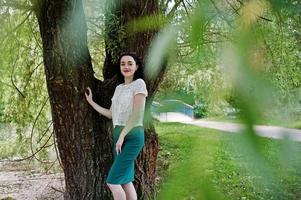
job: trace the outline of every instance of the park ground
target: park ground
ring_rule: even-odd
[[[243,135],[239,134],[229,134],[216,130],[175,122],[156,122],[155,124],[160,140],[160,150],[158,158],[158,167],[157,190],[156,199],[196,199],[229,199],[233,200],[262,199],[289,199],[294,200],[301,199],[301,160],[300,156],[301,150],[301,143],[292,141],[267,138],[258,138],[256,145],[256,152],[246,151],[242,151],[241,147],[249,143],[244,143]],[[45,171],[39,167],[37,163],[30,163],[26,162],[18,163],[13,163],[3,160],[0,164],[0,199],[7,197],[11,197],[15,199],[62,199],[63,181],[63,174],[58,172]],[[292,152],[283,151],[288,149]]]

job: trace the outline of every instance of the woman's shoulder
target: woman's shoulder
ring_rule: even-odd
[[[139,78],[135,80],[136,84],[144,84],[145,85],[146,84],[144,80],[141,78]]]

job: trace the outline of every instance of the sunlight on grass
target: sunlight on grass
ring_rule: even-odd
[[[171,127],[169,124],[165,126],[157,126],[157,130],[163,147],[171,150],[177,149],[176,155],[181,159],[175,163],[171,163],[172,172],[171,170],[167,182],[163,182],[163,191],[159,195],[159,199],[221,199],[214,189],[208,185],[210,174],[212,174],[213,162],[215,154],[219,145],[218,134],[216,132],[210,135],[205,135],[199,134],[199,128],[186,125],[180,125],[171,123]],[[173,151],[170,153],[173,154]]]

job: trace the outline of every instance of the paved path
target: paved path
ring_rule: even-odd
[[[190,118],[185,115],[178,113],[173,113],[169,112],[171,113],[163,113],[159,116],[159,120],[161,121],[172,122],[178,122],[182,123],[195,125],[197,126],[215,129],[226,132],[239,133],[243,130],[244,126],[242,124],[226,122],[213,121],[201,120],[197,120]],[[264,137],[275,138],[282,138],[286,135],[293,140],[297,141],[301,141],[301,130],[299,129],[285,128],[284,127],[272,126],[258,125],[254,127],[257,134]]]
[[[265,137],[274,138],[280,139],[287,135],[290,139],[297,141],[301,141],[301,130],[299,129],[286,128],[282,127],[272,126],[260,125],[256,125],[255,128],[256,133],[261,136]],[[244,127],[242,124],[225,122],[210,121],[200,120],[195,120],[188,122],[189,121],[184,122],[180,122],[183,123],[197,125],[197,126],[215,129],[222,131],[229,132],[238,133],[242,131]]]

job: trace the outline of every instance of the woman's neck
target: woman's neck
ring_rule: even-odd
[[[125,85],[129,84],[133,81],[133,77],[129,77],[131,78],[126,78],[124,79],[124,83]]]

